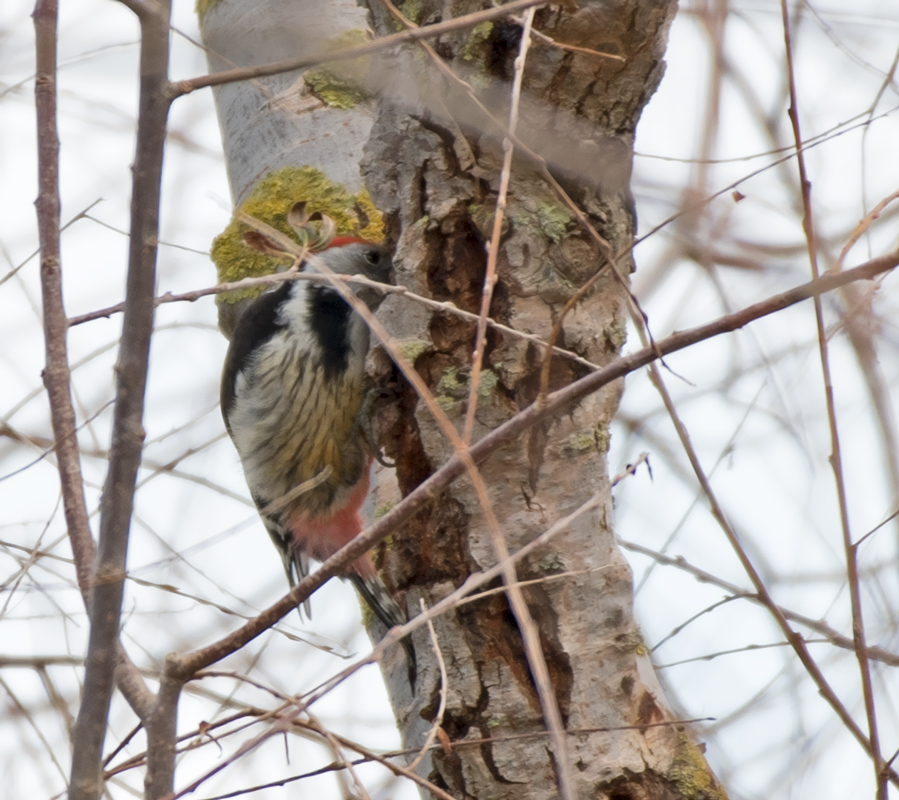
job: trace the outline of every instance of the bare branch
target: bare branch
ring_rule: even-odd
[[[830,461],[835,479],[846,562],[853,623],[853,636],[860,673],[868,727],[868,751],[872,758],[877,789],[876,794],[877,800],[888,800],[888,776],[880,745],[870,667],[866,651],[866,642],[856,550],[852,540],[839,434],[836,413],[827,339],[821,298],[816,296],[814,303],[819,348],[832,450]],[[787,0],[781,0],[781,7],[790,102],[789,112],[796,148],[803,209],[803,229],[805,233],[812,278],[819,278],[818,252],[811,199],[811,184],[807,175],[801,135]],[[846,710],[841,710],[835,702],[836,696],[829,687],[825,690],[823,673],[810,671],[823,695],[837,711],[844,723],[861,742],[860,732]],[[807,669],[810,657],[806,648],[804,656],[797,647],[797,652]],[[787,634],[786,622],[781,616],[778,620]],[[794,641],[788,636],[794,646],[800,644],[799,640]]]
[[[39,195],[36,202],[41,254],[41,283],[46,361],[43,377],[48,396],[67,529],[75,562],[78,582],[85,604],[89,606],[92,592],[91,571],[96,553],[86,505],[76,431],[76,417],[72,401],[71,380],[66,338],[68,325],[63,301],[60,247],[60,218],[59,181],[59,143],[56,112],[57,27],[58,11],[57,0],[38,0],[34,14],[36,39],[37,77],[35,86],[38,140]],[[141,715],[149,708],[151,696],[140,674],[119,645],[117,631],[113,640],[117,649],[113,662],[121,690],[136,714]],[[66,228],[85,215],[100,200],[96,200],[67,223]]]
[[[616,540],[624,548],[649,557],[659,564],[676,568],[694,576],[698,581],[719,587],[726,591],[734,598],[743,598],[762,605],[762,601],[756,593],[746,590],[715,575],[692,565],[683,556],[671,556],[636,543],[619,538]],[[780,605],[780,610],[784,617],[823,636],[835,646],[848,650],[855,650],[852,638],[844,635],[821,620],[816,620]],[[869,657],[894,667],[899,666],[899,653],[894,653],[873,645],[866,650]]]
[[[657,342],[657,348],[645,348],[623,357],[558,391],[550,393],[544,406],[532,405],[495,429],[470,447],[471,460],[479,461],[507,442],[519,436],[531,426],[591,393],[657,359],[659,353],[666,355],[684,349],[707,339],[740,329],[751,322],[813,297],[833,290],[854,281],[868,279],[899,266],[899,250],[841,273],[827,273],[820,278],[698,327],[675,333]],[[401,524],[424,508],[466,470],[462,457],[457,453],[442,467],[387,513],[324,563],[319,570],[300,581],[291,592],[245,625],[217,642],[173,660],[169,666],[174,675],[187,679],[195,672],[229,655],[265,631],[358,557],[381,541]]]
[[[173,83],[171,89],[172,99],[202,88],[278,74],[325,63],[350,60],[421,39],[432,38],[453,31],[461,30],[506,17],[526,9],[547,4],[545,0],[514,0],[506,4],[424,27],[379,38],[374,41],[328,53],[286,60],[256,67],[232,69]]]
[[[503,141],[504,155],[496,201],[490,242],[487,247],[487,264],[483,284],[480,313],[477,326],[471,369],[469,393],[464,423],[463,442],[470,444],[473,431],[479,393],[480,377],[486,343],[487,320],[497,280],[496,268],[507,202],[508,189],[511,179],[514,145],[512,139],[516,134],[525,62],[531,39],[531,33],[535,9],[526,11],[519,47],[519,55],[515,58],[508,126],[508,134]]]
[[[92,577],[93,590],[89,609],[90,629],[82,700],[75,726],[70,800],[96,800],[102,792],[102,751],[117,663],[117,647],[134,488],[143,442],[143,406],[154,305],[155,264],[158,235],[159,199],[163,148],[169,103],[166,99],[168,48],[169,4],[159,1],[159,13],[141,14],[142,35],[140,65],[141,84],[136,153],[134,169],[130,249],[123,331],[117,366],[117,389],[108,473],[102,497],[98,557]]]

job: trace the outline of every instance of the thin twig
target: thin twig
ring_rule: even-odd
[[[742,588],[691,564],[682,556],[671,556],[667,554],[621,538],[617,536],[616,541],[624,548],[643,555],[664,566],[674,567],[694,576],[698,581],[719,587],[735,598],[742,598],[764,606],[757,593]],[[854,651],[854,644],[852,638],[844,635],[823,621],[813,619],[783,606],[779,606],[782,614],[787,619],[826,637],[832,644],[843,649]],[[891,652],[876,646],[872,646],[867,649],[867,655],[871,658],[893,667],[899,666],[899,653]]]
[[[508,134],[503,140],[504,155],[496,201],[491,236],[487,251],[488,258],[483,284],[480,314],[477,326],[472,360],[469,392],[462,438],[467,445],[471,442],[479,393],[480,376],[486,345],[486,328],[495,286],[498,280],[496,268],[507,201],[507,195],[511,178],[514,147],[511,137],[516,134],[524,71],[535,9],[531,8],[526,12],[519,44],[519,52],[514,62],[514,73],[511,92],[508,128]]]
[[[775,642],[764,644],[750,644],[739,647],[684,659],[672,662],[659,664],[653,664],[654,669],[658,670],[699,662],[708,662],[720,657],[728,655],[742,654],[748,652],[776,648],[782,648],[791,646],[790,642]],[[827,640],[823,640],[804,639],[805,644],[815,644],[826,643]]]
[[[50,760],[56,768],[63,780],[66,778],[66,774],[57,757],[56,750],[47,739],[43,731],[41,726],[37,724],[29,708],[24,705],[13,691],[4,680],[0,676],[0,688],[4,689],[8,695],[15,709],[16,715],[26,719],[33,730],[36,736],[44,747]]]
[[[76,222],[84,218],[90,218],[88,213],[93,207],[102,202],[102,198],[98,198],[88,205],[88,206],[59,228],[59,233],[63,232]],[[3,276],[0,280],[0,286],[13,277],[36,256],[40,255],[41,251],[40,247]]]
[[[448,677],[445,663],[433,623],[429,618],[427,624],[433,652],[438,663],[440,675],[440,694],[438,710],[424,744],[417,755],[406,768],[413,772],[421,762],[433,744],[441,728],[445,711],[448,693]],[[421,611],[426,612],[426,606],[423,597],[420,601]]]
[[[354,59],[418,40],[437,37],[446,33],[477,26],[485,22],[503,18],[532,7],[545,5],[547,0],[514,0],[506,4],[427,26],[379,38],[363,44],[305,57],[289,59],[255,67],[228,70],[173,83],[170,91],[173,99],[201,88],[215,86],[288,72],[321,64]]]
[[[42,669],[48,666],[79,666],[83,665],[84,661],[83,657],[66,655],[52,656],[8,656],[0,655],[0,668],[19,668]]]
[[[46,364],[43,374],[51,409],[51,420],[57,447],[58,464],[67,526],[76,560],[79,586],[86,597],[90,592],[90,566],[93,560],[94,548],[87,512],[76,436],[77,424],[72,400],[66,336],[66,319],[63,301],[60,246],[59,147],[56,113],[56,45],[58,9],[57,0],[39,0],[33,15],[36,35],[37,72],[35,95],[37,109],[39,193],[36,202],[40,242],[42,291]]]
[[[320,720],[306,708],[305,712],[311,724],[326,741],[331,748],[340,769],[337,775],[339,781],[344,770],[348,771],[355,786],[362,800],[371,800],[370,796],[360,779],[354,767],[353,763],[347,760],[342,751],[342,743],[335,734],[322,724]],[[350,795],[350,792],[345,790],[345,795]]]
[[[300,272],[280,272],[267,275],[242,279],[238,281],[218,284],[207,288],[176,294],[168,292],[153,299],[155,306],[176,302],[193,302],[203,297],[245,288],[274,286],[286,281],[304,281],[314,283],[329,283],[335,279],[351,284],[371,287],[383,293],[400,295],[422,304],[436,311],[449,313],[474,322],[479,321],[479,315],[457,307],[452,301],[438,301],[412,292],[405,286],[378,283],[362,275],[335,275],[333,279],[319,274]],[[69,318],[68,325],[72,327],[121,313],[126,305],[122,302],[107,307]],[[519,331],[488,317],[486,321],[487,325],[505,334],[528,341],[545,348],[549,343],[540,336]],[[553,352],[595,370],[597,365],[571,351],[558,347],[553,347]]]
[[[627,60],[624,57],[616,54],[607,53],[588,48],[562,43],[537,30],[532,30],[531,34],[536,40],[553,47],[568,51],[605,59],[617,60],[623,62]],[[518,20],[513,17],[513,21],[520,24]]]
[[[846,562],[853,623],[853,636],[860,673],[868,727],[868,751],[872,758],[875,774],[877,800],[888,800],[888,778],[880,745],[870,667],[866,651],[866,642],[856,550],[852,543],[846,489],[842,465],[842,459],[822,302],[820,297],[815,297],[814,307],[832,451],[830,461],[835,479]],[[803,229],[805,233],[812,278],[819,278],[817,247],[811,198],[811,185],[807,176],[801,136],[788,6],[786,0],[781,0],[781,7],[790,101],[789,113],[796,147],[803,208]],[[824,679],[813,676],[827,699],[833,706],[832,692],[825,693],[821,685]],[[848,712],[834,706],[846,723]]]
[[[839,256],[835,269],[840,270],[844,261],[849,252],[852,248],[870,227],[873,222],[878,218],[887,205],[899,198],[899,190],[888,196],[875,205],[875,207],[863,217],[851,234],[843,248]]]
[[[351,762],[352,766],[367,762],[375,762],[381,764],[399,777],[404,777],[416,783],[433,795],[441,800],[457,800],[451,795],[431,782],[415,773],[412,767],[405,767],[390,761],[389,757],[377,754],[355,742],[339,735],[333,734],[336,740],[346,747],[359,753],[364,758]]]
[[[225,769],[237,760],[250,753],[272,737],[289,729],[299,712],[295,710],[281,716],[275,717],[273,725],[252,739],[241,744],[236,753],[227,759],[223,759],[215,766],[211,768],[184,788],[176,792],[171,792],[161,796],[168,800],[175,800],[193,792],[206,781]],[[148,754],[152,753],[148,747]]]

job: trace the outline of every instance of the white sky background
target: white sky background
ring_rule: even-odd
[[[286,588],[278,557],[261,529],[217,408],[218,378],[227,343],[216,330],[212,299],[160,307],[147,400],[147,443],[129,555],[130,582],[126,591],[124,641],[134,661],[152,672],[168,652],[209,643],[238,622],[208,602],[248,615],[276,600]],[[780,603],[850,633],[848,600],[812,307],[806,304],[669,359],[666,379],[706,467],[724,506]],[[872,769],[786,647],[745,650],[783,640],[762,610],[739,599],[701,616],[653,654],[660,666],[739,649],[737,653],[664,668],[660,674],[684,715],[717,719],[705,732],[711,762],[735,798],[873,797]],[[0,479],[0,500],[0,656],[81,655],[87,630],[71,564],[45,557],[21,576],[27,546],[69,558],[52,457],[33,464],[51,431],[40,381],[43,354],[37,258],[0,286],[0,421],[36,444],[0,437]],[[72,316],[113,304],[122,299],[127,243],[128,222],[137,88],[137,26],[126,8],[104,1],[61,4],[59,114],[62,149],[63,223],[102,198],[62,239],[67,312]],[[635,290],[644,301],[655,337],[705,321],[808,280],[794,160],[741,184],[741,203],[726,193],[686,223],[671,225],[638,247]],[[643,450],[651,454],[653,481],[643,472],[617,490],[617,526],[621,537],[669,552],[742,587],[749,584],[697,491],[670,424],[644,374],[629,381],[610,456],[612,473]],[[712,72],[708,36],[686,2],[672,30],[667,73],[638,128],[634,190],[643,234],[681,207],[689,185],[708,195],[774,160],[771,155],[710,165],[706,173],[687,161],[702,151]],[[795,35],[799,104],[805,138],[865,121],[890,67],[899,41],[899,7],[889,0],[842,3],[831,0],[806,11]],[[206,251],[229,217],[219,201],[229,197],[211,91],[204,90],[176,101],[171,118],[162,206],[162,241],[159,262],[159,292],[198,289],[215,282]],[[37,249],[31,2],[4,0],[0,16],[0,280]],[[734,71],[723,82],[719,128],[705,157],[733,160],[770,152],[775,146],[739,87],[748,86],[782,147],[792,142],[783,91],[783,44],[778,4],[763,0],[733,3],[722,50]],[[899,187],[899,114],[894,113],[807,151],[824,270],[863,215]],[[68,766],[65,720],[34,670],[0,668],[0,771],[8,797],[51,797],[62,791]],[[862,373],[842,331],[830,337],[853,535],[858,538],[898,508]],[[75,328],[69,338],[79,418],[90,509],[97,509],[108,443],[114,348],[122,320],[116,317]],[[638,614],[650,646],[726,595],[722,590],[630,554],[638,586]],[[345,662],[273,632],[222,665],[291,694],[311,688]],[[868,642],[898,653],[897,525],[885,525],[862,549]],[[398,741],[377,675],[371,667],[318,707],[316,714],[338,732],[375,747],[390,747]],[[300,773],[331,761],[330,753],[292,738],[286,764],[283,741],[274,741],[204,785],[193,797],[207,797]],[[281,629],[356,654],[368,648],[351,588],[334,581],[314,597],[312,623],[289,619]],[[879,367],[894,409],[898,376],[895,277],[888,277],[876,298]],[[853,655],[822,643],[811,649],[848,708],[864,723],[857,667]],[[887,758],[899,747],[895,670],[874,663],[879,717]],[[847,267],[896,247],[895,203],[849,255]],[[207,71],[201,51],[175,34],[171,76],[191,77]],[[228,678],[214,678],[197,687],[270,708],[269,695]],[[178,787],[220,762],[213,744],[179,762]],[[180,729],[227,715],[214,704],[184,695]],[[78,670],[58,665],[46,674],[75,714]],[[375,769],[361,773],[373,797],[412,797]],[[108,751],[128,733],[135,720],[120,701],[114,707]],[[325,776],[287,790],[339,797],[333,777]],[[196,39],[192,4],[175,0],[174,25]],[[884,92],[873,116],[899,105],[895,85]],[[142,775],[133,770],[119,780],[140,791]],[[839,301],[827,300],[828,325],[838,322]],[[743,268],[713,265],[723,256],[742,258]],[[244,737],[234,736],[220,743],[229,756]],[[273,789],[253,797],[284,797],[285,789]],[[176,596],[157,585],[172,585],[191,597]]]

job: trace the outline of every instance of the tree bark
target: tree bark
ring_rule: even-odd
[[[582,516],[548,546],[519,564],[519,580],[539,582],[525,588],[564,721],[577,794],[582,797],[713,797],[724,796],[682,725],[650,725],[672,721],[633,617],[631,571],[613,541],[607,460],[609,425],[623,387],[619,384],[586,399],[530,437],[498,452],[480,467],[510,550],[515,551],[601,490],[606,495],[600,513]],[[455,83],[440,77],[421,52],[405,51],[385,73],[379,115],[366,150],[365,178],[397,241],[398,284],[477,313],[499,184],[502,132]],[[662,55],[675,4],[625,1],[581,4],[571,12],[557,8],[537,10],[535,29],[560,43],[625,57],[623,62],[536,41],[527,58],[518,137],[546,160],[551,172],[617,254],[627,252],[636,228],[629,189],[634,128],[663,71]],[[447,708],[441,725],[452,742],[478,742],[432,756],[427,777],[457,797],[487,798],[555,797],[560,768],[550,748],[535,684],[504,594],[496,593],[437,620],[437,637],[448,671]],[[533,162],[519,157],[512,174],[491,313],[500,323],[547,338],[559,312],[577,289],[607,262]],[[496,559],[482,511],[469,483],[460,481],[381,549],[381,564],[412,610],[438,601]],[[460,429],[465,415],[475,324],[389,298],[382,316],[408,351],[417,343],[416,368]],[[505,21],[432,42],[438,55],[473,87],[494,117],[505,120],[521,25]],[[537,398],[543,352],[509,335],[489,335],[473,438],[479,437]],[[625,292],[606,264],[606,274],[565,319],[560,344],[598,365],[616,358],[624,339]],[[410,491],[452,452],[425,405],[407,390],[383,438],[396,464],[397,495]],[[416,698],[412,699],[399,671],[386,669],[406,746],[421,745],[439,706],[440,677],[425,631],[415,634],[420,672]],[[551,390],[583,374],[583,367],[558,357],[552,363]],[[429,24],[441,19],[442,3],[416,3],[416,23]],[[380,3],[370,4],[379,34],[395,31],[393,19]],[[382,502],[389,501],[391,472],[381,473]],[[473,4],[455,3],[456,15],[474,10]],[[625,256],[615,260],[628,273],[634,264]]]

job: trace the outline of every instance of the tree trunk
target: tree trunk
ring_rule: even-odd
[[[546,798],[558,796],[559,772],[569,769],[578,798],[715,798],[724,796],[685,728],[673,722],[633,617],[631,571],[613,541],[608,469],[609,426],[623,386],[616,384],[586,400],[479,465],[509,549],[513,552],[602,490],[601,511],[581,516],[547,546],[517,564],[530,613],[534,619],[567,735],[568,764],[557,764],[518,627],[502,591],[459,607],[435,621],[437,638],[448,673],[443,730],[454,746],[427,758],[417,770],[459,798]],[[421,49],[414,45],[346,72],[331,66],[313,81],[296,73],[216,89],[235,202],[252,197],[265,178],[311,165],[325,172],[328,191],[337,185],[358,200],[363,182],[382,217],[357,213],[357,225],[378,224],[396,248],[397,281],[414,292],[478,313],[500,181],[503,132],[460,86],[441,76]],[[536,39],[526,59],[518,131],[617,254],[627,252],[636,227],[629,189],[634,126],[663,73],[662,57],[674,0],[616,0],[538,9],[533,28],[556,42],[616,56],[622,61]],[[603,250],[583,229],[532,158],[518,156],[512,172],[490,315],[508,327],[547,338],[566,301],[605,264],[605,274],[567,316],[557,344],[598,365],[616,358],[625,338],[626,290],[608,267]],[[497,556],[470,480],[462,479],[398,532],[377,554],[388,584],[412,614],[448,595],[472,573],[495,565]],[[356,6],[286,2],[249,3],[221,0],[203,16],[204,41],[224,60],[210,59],[214,68],[271,61],[305,52],[284,31],[332,26],[309,36],[311,43],[348,41],[361,24]],[[475,324],[393,295],[379,313],[459,430],[466,413]],[[398,466],[378,472],[375,506],[383,506],[414,488],[453,453],[433,416],[402,379],[400,400],[381,417],[382,444]],[[474,89],[492,115],[505,123],[522,25],[502,19],[432,39],[437,55]],[[537,400],[543,347],[490,329],[479,387],[474,439]],[[440,704],[441,678],[426,629],[413,634],[418,660],[417,692],[412,697],[399,647],[382,664],[406,746],[422,746]],[[402,7],[417,25],[480,10],[486,3],[422,0]],[[588,369],[573,359],[553,358],[549,389],[566,384]],[[382,2],[371,2],[371,20],[379,36],[401,28]],[[230,278],[227,253],[219,246],[219,274]],[[634,266],[627,253],[615,259],[625,276]],[[350,98],[346,85],[361,85],[364,90]],[[320,91],[327,82],[340,86],[336,94]],[[353,134],[337,147],[329,138]]]

